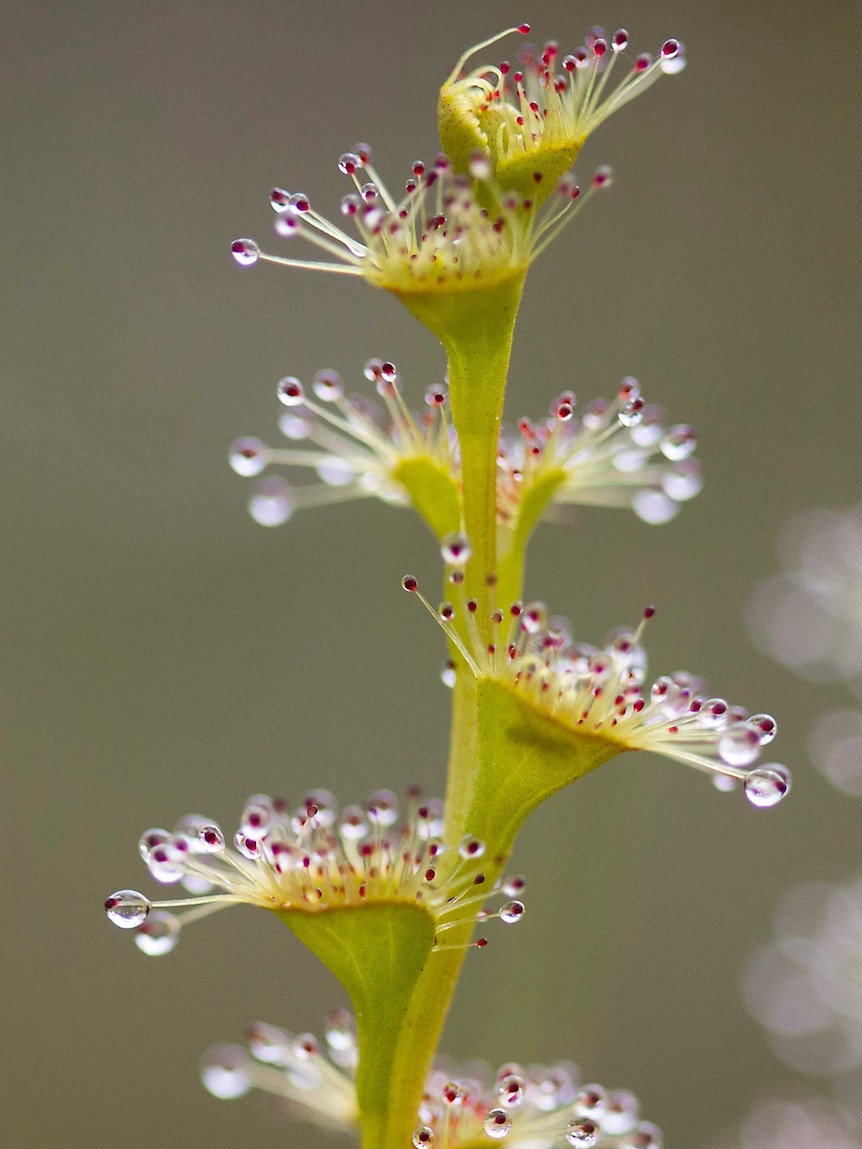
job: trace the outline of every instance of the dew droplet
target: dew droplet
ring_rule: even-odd
[[[491,1109],[483,1121],[483,1127],[486,1134],[491,1138],[495,1140],[501,1140],[506,1138],[512,1127],[512,1120],[504,1109]]]
[[[775,738],[777,731],[777,724],[775,720],[771,715],[765,714],[757,714],[750,717],[746,720],[746,725],[750,726],[757,733],[761,747],[767,745]]]
[[[206,1053],[201,1068],[201,1076],[204,1087],[215,1097],[223,1099],[234,1099],[247,1093],[251,1087],[251,1063],[248,1054],[241,1047],[230,1045],[222,1045],[213,1048]]]
[[[746,796],[753,805],[759,808],[765,808],[773,806],[780,802],[791,789],[791,777],[789,771],[783,766],[779,764],[769,764],[751,771],[746,777],[744,783],[744,788]]]
[[[719,774],[712,774],[712,782],[715,789],[721,792],[732,792],[736,790],[739,781],[733,775]]]
[[[253,240],[249,238],[241,238],[234,241],[231,245],[231,252],[236,262],[241,266],[245,267],[254,265],[258,260],[261,254],[258,244]]]
[[[186,854],[179,847],[178,843],[174,839],[153,849],[147,860],[147,866],[152,877],[157,881],[164,884],[172,884],[181,880],[185,871]]]
[[[636,1129],[623,1136],[618,1143],[618,1149],[662,1149],[663,1138],[660,1129],[651,1122],[641,1122]]]
[[[105,901],[105,909],[108,919],[115,925],[123,929],[135,929],[141,926],[146,919],[150,911],[150,901],[140,892],[125,888],[114,893]]]
[[[414,1131],[412,1135],[412,1144],[415,1149],[428,1149],[428,1147],[433,1146],[435,1141],[435,1136],[433,1130],[427,1126],[421,1126]]]
[[[260,526],[271,527],[282,525],[292,517],[294,506],[292,489],[286,481],[279,476],[268,476],[249,500],[248,507],[251,516]]]
[[[579,1116],[591,1118],[593,1120],[600,1120],[604,1116],[607,1100],[607,1092],[604,1087],[598,1084],[587,1084],[580,1088],[574,1102],[575,1111]]]
[[[226,847],[226,841],[224,833],[216,823],[209,823],[200,827],[197,832],[197,841],[202,852],[215,854],[223,852]]]
[[[618,413],[618,420],[622,426],[629,428],[637,426],[642,421],[643,417],[644,404],[642,399],[635,397],[625,402],[621,407]]]
[[[278,1065],[284,1068],[289,1062],[292,1037],[285,1031],[267,1023],[255,1022],[247,1027],[246,1034],[249,1049],[253,1057],[264,1064]]]
[[[675,500],[667,495],[664,491],[647,488],[636,493],[632,502],[633,509],[638,517],[646,523],[653,525],[663,524],[674,518],[678,512],[679,508]]]
[[[347,1009],[339,1008],[333,1010],[327,1015],[324,1032],[327,1043],[331,1049],[341,1053],[351,1050],[355,1050],[357,1044],[356,1027],[353,1016]]]
[[[579,1117],[574,1119],[567,1124],[565,1136],[568,1145],[579,1147],[579,1149],[590,1149],[598,1143],[601,1131],[597,1123],[588,1117]]]
[[[504,895],[510,898],[518,897],[522,896],[526,888],[526,879],[520,875],[512,875],[505,878],[502,883],[501,888]]]
[[[236,473],[244,477],[252,477],[260,474],[266,467],[268,460],[268,454],[266,446],[260,439],[252,437],[243,437],[234,441],[229,450],[229,464]]]
[[[496,1085],[496,1095],[499,1101],[509,1109],[515,1109],[521,1106],[526,1099],[527,1091],[527,1082],[520,1074],[510,1070],[502,1074],[499,1078]]]
[[[173,914],[154,910],[136,932],[134,937],[135,943],[142,952],[149,956],[162,956],[171,952],[176,946],[179,940],[180,932],[180,923]]]
[[[614,1136],[628,1132],[634,1127],[637,1121],[639,1108],[639,1102],[636,1096],[627,1090],[614,1090],[609,1093],[605,1113],[602,1119],[602,1130],[605,1135]]]
[[[393,791],[386,789],[380,789],[373,792],[369,797],[367,803],[368,818],[376,825],[386,828],[392,826],[398,819],[397,796]]]
[[[459,856],[463,859],[477,859],[482,857],[485,852],[485,843],[479,839],[467,834],[459,843],[458,850]]]
[[[343,397],[343,384],[340,376],[334,369],[322,369],[314,375],[312,386],[316,395],[324,401],[332,402]]]
[[[279,381],[276,388],[278,399],[286,406],[296,406],[302,404],[304,400],[304,390],[300,380],[292,376],[286,376]]]
[[[735,767],[744,767],[750,765],[758,758],[760,750],[760,740],[756,731],[744,725],[740,724],[732,727],[723,734],[718,742],[718,754],[727,765]]]
[[[663,455],[671,461],[679,461],[690,457],[696,449],[697,441],[693,430],[689,425],[677,424],[667,430],[661,440],[660,449]]]
[[[501,921],[506,924],[513,924],[521,919],[525,912],[525,905],[520,901],[516,900],[512,900],[503,905],[499,911],[498,915]]]
[[[665,474],[662,480],[662,487],[666,494],[676,501],[686,501],[694,497],[703,489],[703,479],[699,461],[695,459],[684,460],[677,464]]]
[[[147,861],[153,849],[170,841],[171,835],[167,830],[160,828],[151,828],[143,833],[140,838],[138,843],[139,851],[144,861]]]
[[[471,550],[470,542],[465,535],[458,533],[452,533],[445,536],[441,543],[441,555],[446,564],[457,567],[463,567],[470,558]]]
[[[449,689],[454,689],[457,681],[457,674],[455,666],[449,660],[443,667],[440,675],[442,683]]]

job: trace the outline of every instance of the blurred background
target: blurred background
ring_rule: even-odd
[[[648,640],[653,674],[685,669],[707,676],[713,692],[779,718],[777,757],[795,768],[795,792],[778,809],[759,811],[678,765],[634,754],[606,767],[544,806],[525,831],[513,864],[529,876],[527,920],[469,959],[444,1045],[457,1058],[578,1061],[589,1079],[634,1090],[673,1146],[696,1146],[727,1131],[757,1098],[805,1084],[777,1062],[739,995],[740,972],[785,890],[803,880],[844,881],[860,870],[859,808],[808,765],[807,735],[832,700],[829,686],[805,684],[758,652],[747,635],[743,607],[756,582],[777,569],[776,536],[785,519],[809,506],[845,507],[859,499],[859,114],[845,52],[859,8],[840,0],[813,14],[809,4],[643,2],[362,4],[272,2],[8,3],[4,4],[2,198],[7,231],[2,292],[3,400],[2,755],[5,810],[2,1142],[14,1147],[272,1143],[324,1146],[327,1135],[280,1121],[260,1097],[219,1103],[199,1086],[198,1057],[211,1042],[239,1040],[250,1019],[316,1032],[342,991],[275,919],[243,907],[191,928],[171,957],[149,959],[103,918],[102,899],[117,887],[153,888],[135,849],[140,832],[195,810],[232,828],[247,795],[329,786],[347,803],[380,786],[442,788],[448,722],[441,635],[398,584],[406,570],[433,581],[439,568],[432,539],[409,513],[371,502],[305,513],[278,530],[261,529],[246,514],[247,484],[227,468],[227,444],[241,433],[276,441],[276,380],[330,365],[354,383],[371,355],[394,359],[413,403],[445,370],[440,347],[395,301],[354,281],[266,267],[240,271],[227,252],[236,235],[270,236],[269,186],[304,190],[330,215],[347,189],[335,160],[359,139],[372,143],[380,172],[398,187],[412,160],[435,156],[435,91],[464,47],[520,19],[572,51],[593,23],[628,27],[635,52],[675,35],[687,45],[690,66],[615,117],[587,144],[579,172],[611,162],[617,180],[533,268],[516,340],[508,415],[541,415],[553,395],[571,386],[583,400],[611,394],[623,374],[638,375],[647,398],[698,429],[707,487],[669,526],[648,527],[626,512],[583,513],[576,531],[544,526],[532,549],[528,591],[571,618],[578,638],[597,642],[656,603]]]

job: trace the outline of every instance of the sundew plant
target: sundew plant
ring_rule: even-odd
[[[419,515],[438,542],[442,569],[437,587],[406,574],[402,587],[439,629],[453,706],[444,800],[381,790],[341,808],[326,789],[311,791],[297,804],[259,793],[249,798],[234,834],[199,815],[143,833],[138,847],[152,879],[181,891],[168,901],[123,888],[107,898],[106,912],[150,956],[171,952],[186,924],[233,904],[247,903],[274,913],[342,981],[354,1008],[327,1017],[323,1040],[258,1023],[249,1029],[246,1046],[219,1046],[204,1057],[203,1084],[221,1099],[260,1089],[283,1097],[294,1115],[350,1134],[366,1149],[472,1148],[499,1141],[532,1149],[564,1145],[656,1149],[662,1136],[630,1092],[581,1080],[571,1064],[460,1070],[440,1060],[438,1041],[464,960],[525,915],[525,879],[506,867],[516,836],[530,813],[559,790],[630,750],[651,750],[703,771],[721,791],[738,787],[754,806],[771,807],[789,791],[788,771],[760,757],[777,732],[774,719],[708,695],[701,680],[685,672],[648,677],[643,635],[654,608],[595,647],[572,635],[564,620],[522,594],[527,544],[542,520],[572,505],[591,503],[659,525],[673,517],[702,486],[694,432],[686,423],[669,423],[629,376],[605,396],[548,395],[546,411],[512,426],[503,422],[507,375],[519,306],[531,266],[613,176],[604,166],[579,183],[571,169],[589,135],[622,106],[685,63],[683,46],[670,38],[655,53],[632,54],[626,31],[591,30],[583,45],[564,55],[553,42],[516,51],[513,63],[488,62],[493,45],[529,32],[522,24],[467,50],[443,82],[437,109],[441,154],[415,164],[397,191],[380,176],[368,145],[356,145],[337,161],[348,188],[335,221],[320,213],[304,192],[271,189],[277,243],[272,254],[247,237],[233,242],[233,257],[243,268],[268,263],[355,277],[357,291],[389,292],[440,340],[447,358],[446,378],[415,397],[390,360],[355,365],[357,392],[331,368],[304,382],[289,374],[278,382],[281,446],[245,437],[231,447],[232,468],[257,483],[249,502],[254,519],[272,528],[318,504],[375,497]]]

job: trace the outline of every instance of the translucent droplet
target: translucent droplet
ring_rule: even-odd
[[[760,742],[758,734],[754,730],[744,725],[740,724],[730,728],[720,738],[718,742],[718,754],[726,764],[736,767],[745,767],[757,760],[760,750]]]
[[[246,1033],[249,1049],[253,1057],[266,1064],[278,1065],[284,1067],[289,1064],[292,1036],[285,1031],[267,1023],[255,1022],[248,1027]]]
[[[778,764],[770,764],[751,771],[746,777],[744,783],[744,788],[746,796],[751,803],[757,807],[762,808],[774,806],[782,800],[791,788],[791,779],[789,771],[783,766]]]
[[[521,919],[525,912],[525,906],[521,901],[515,900],[506,903],[499,911],[498,915],[501,921],[506,924],[513,924]]]
[[[169,842],[153,848],[147,860],[147,866],[152,877],[157,881],[163,884],[172,884],[181,880],[185,871],[186,855],[174,844]]]
[[[605,1113],[602,1119],[602,1130],[605,1135],[613,1136],[628,1132],[634,1127],[637,1121],[639,1109],[639,1102],[636,1096],[627,1090],[614,1090],[609,1093]]]
[[[307,439],[313,428],[313,421],[304,415],[285,412],[278,421],[279,428],[282,434],[291,441],[301,441]]]
[[[575,1099],[574,1105],[575,1111],[579,1116],[588,1117],[594,1120],[601,1120],[605,1112],[607,1100],[607,1092],[604,1087],[598,1084],[588,1084],[581,1087]]]
[[[662,479],[662,487],[666,494],[677,501],[686,501],[696,496],[703,489],[703,480],[699,462],[694,459],[682,461],[664,475]]]
[[[459,856],[463,859],[477,859],[482,857],[485,852],[485,843],[479,839],[469,835],[463,838],[459,844],[458,849]]]
[[[771,715],[765,714],[757,714],[750,717],[746,720],[746,725],[754,729],[758,736],[761,747],[767,745],[775,738],[777,731],[777,724],[775,720]]]
[[[332,369],[322,369],[315,374],[312,384],[313,390],[323,401],[332,402],[343,396],[343,383],[338,373]]]
[[[501,888],[504,895],[510,898],[522,896],[526,888],[526,880],[523,876],[517,875],[510,875],[504,879]]]
[[[293,492],[288,483],[279,476],[268,476],[249,501],[248,507],[251,517],[261,526],[272,527],[282,525],[292,517],[294,506]]]
[[[736,790],[739,781],[734,776],[720,773],[712,775],[712,782],[715,789],[721,792],[732,792]]]
[[[234,1099],[247,1093],[251,1087],[251,1064],[249,1056],[240,1046],[224,1045],[212,1048],[205,1056],[201,1068],[202,1085],[214,1096],[223,1099]]]
[[[244,477],[250,477],[258,475],[265,469],[268,461],[268,454],[266,446],[260,439],[252,437],[244,437],[234,441],[231,445],[229,452],[229,462],[232,469],[238,474]]]
[[[520,1107],[526,1098],[527,1090],[527,1081],[519,1074],[511,1071],[502,1075],[498,1080],[496,1087],[496,1095],[499,1101],[509,1109],[514,1109]]]
[[[690,457],[696,449],[697,443],[695,434],[692,427],[678,423],[667,430],[661,440],[660,449],[663,455],[671,461],[679,461]]]
[[[327,1016],[325,1026],[325,1038],[328,1044],[332,1049],[342,1052],[356,1047],[356,1025],[352,1014],[346,1009],[340,1008],[331,1011]]]
[[[355,481],[357,477],[357,470],[348,460],[336,455],[327,456],[327,461],[321,463],[317,466],[316,471],[321,480],[329,486],[338,487],[347,485]]]
[[[445,563],[452,566],[461,567],[465,565],[471,556],[471,547],[467,537],[459,533],[452,533],[445,536],[441,543],[441,554]]]
[[[636,426],[642,421],[644,404],[640,398],[634,398],[625,402],[618,412],[618,420],[623,426],[628,428]]]
[[[643,521],[652,525],[664,524],[674,518],[679,511],[678,504],[663,491],[648,488],[637,492],[633,497],[632,505],[636,515]]]
[[[231,252],[237,264],[244,267],[251,266],[257,262],[261,254],[258,244],[253,240],[249,238],[241,238],[234,241],[231,245]]]
[[[421,1126],[414,1131],[412,1137],[412,1144],[415,1149],[428,1149],[428,1147],[433,1146],[435,1141],[435,1136],[433,1130],[427,1126]]]
[[[397,798],[395,793],[387,789],[381,789],[374,792],[368,797],[367,810],[370,820],[379,826],[386,827],[392,826],[398,819]]]
[[[597,1123],[589,1117],[578,1117],[568,1123],[565,1135],[567,1144],[582,1149],[590,1149],[598,1143],[601,1131]]]
[[[135,933],[134,939],[137,946],[143,953],[149,956],[162,956],[172,951],[178,943],[180,934],[180,923],[174,915],[160,911],[153,911]]]
[[[368,833],[369,821],[364,810],[360,806],[350,805],[343,810],[340,820],[340,833],[345,840],[356,841],[363,839]]]
[[[448,661],[441,670],[441,681],[448,689],[454,689],[457,679],[457,675],[455,667]]]
[[[448,1082],[443,1087],[441,1093],[441,1099],[446,1105],[454,1107],[462,1105],[467,1098],[467,1092],[462,1086],[455,1082]]]
[[[138,891],[127,889],[114,892],[105,902],[105,909],[108,919],[115,925],[123,929],[135,929],[141,926],[146,919],[150,911],[150,901]]]
[[[138,845],[140,854],[145,862],[148,860],[150,854],[154,848],[171,840],[171,835],[167,830],[159,828],[151,828],[143,833],[140,838]]]
[[[218,825],[213,822],[199,828],[197,834],[197,838],[201,851],[207,853],[220,853],[224,851],[226,847],[226,841],[224,833]]]
[[[296,406],[301,404],[304,400],[304,391],[302,383],[296,377],[290,376],[286,376],[279,381],[276,388],[277,396],[282,403],[287,406]]]
[[[506,1138],[512,1127],[512,1120],[504,1109],[491,1109],[483,1121],[483,1127],[487,1135],[494,1140],[501,1140]]]
[[[662,1149],[663,1138],[660,1129],[651,1122],[641,1122],[636,1129],[623,1136],[618,1143],[619,1149]]]
[[[338,169],[342,174],[351,175],[355,174],[362,166],[362,161],[359,155],[354,152],[346,152],[339,157],[338,164]]]

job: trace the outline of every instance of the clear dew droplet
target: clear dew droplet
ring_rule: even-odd
[[[277,396],[281,403],[287,406],[296,406],[302,404],[304,400],[304,391],[302,383],[298,378],[291,376],[287,376],[279,380],[276,389]]]
[[[604,1115],[607,1102],[607,1092],[604,1087],[598,1084],[588,1084],[581,1087],[574,1101],[575,1112],[582,1117],[587,1117],[593,1120],[600,1120]]]
[[[294,509],[294,500],[292,490],[288,483],[279,476],[269,476],[261,484],[249,501],[248,507],[250,516],[261,526],[274,527],[286,523],[292,516]]]
[[[149,956],[163,956],[173,951],[178,943],[180,934],[180,923],[173,914],[154,910],[136,932],[134,936],[135,943],[142,952]]]
[[[696,437],[692,428],[682,424],[677,424],[668,429],[662,438],[660,444],[660,449],[663,455],[671,461],[679,461],[690,457],[696,449]]]
[[[265,468],[268,462],[266,445],[259,439],[254,437],[244,437],[236,440],[231,444],[229,451],[229,464],[236,473],[244,477],[251,477],[259,475]]]
[[[250,1060],[246,1052],[239,1046],[223,1045],[212,1048],[205,1056],[201,1068],[201,1076],[204,1087],[215,1097],[223,1099],[234,1099],[247,1093],[251,1087]]]
[[[445,536],[441,543],[441,554],[445,563],[451,566],[460,567],[464,566],[470,558],[471,548],[469,541],[465,535],[458,533],[452,533]]]
[[[499,911],[498,915],[501,921],[506,924],[513,924],[521,920],[525,912],[525,907],[523,902],[517,900],[513,900],[504,904]]]
[[[354,1049],[356,1045],[356,1025],[352,1014],[346,1009],[340,1008],[332,1011],[327,1015],[325,1026],[325,1038],[331,1049],[343,1052]]]
[[[679,510],[678,503],[663,491],[647,488],[637,492],[633,498],[632,505],[636,515],[644,522],[653,525],[658,525],[668,522],[676,516]]]
[[[745,767],[753,763],[758,758],[760,750],[760,742],[758,733],[745,725],[740,724],[730,728],[720,738],[718,742],[718,753],[720,757],[727,765],[735,767]]]
[[[105,909],[108,919],[115,925],[123,929],[135,929],[141,926],[146,919],[150,911],[150,902],[142,893],[129,889],[115,891],[105,902]]]
[[[601,1131],[597,1123],[588,1117],[578,1117],[569,1122],[566,1128],[565,1138],[568,1145],[579,1147],[579,1149],[590,1149],[598,1143]]]
[[[618,1149],[662,1149],[663,1139],[660,1129],[651,1122],[641,1122],[636,1129],[623,1136],[618,1143]]]
[[[627,1090],[614,1090],[609,1093],[605,1113],[602,1119],[602,1131],[604,1135],[614,1136],[629,1132],[637,1123],[639,1108],[639,1102],[636,1096]]]
[[[507,1137],[512,1127],[512,1120],[505,1110],[501,1109],[491,1109],[483,1121],[483,1127],[487,1136],[495,1140],[501,1140]]]
[[[746,796],[753,805],[759,808],[766,808],[776,805],[784,798],[791,788],[791,777],[789,771],[783,766],[779,764],[769,764],[751,771],[744,780],[744,788]]]
[[[739,781],[733,776],[719,773],[712,776],[712,782],[715,789],[721,792],[732,792],[736,790]]]
[[[258,245],[253,239],[247,238],[241,238],[234,241],[231,245],[231,252],[237,264],[243,267],[251,266],[257,262],[260,256],[260,250]]]
[[[415,1149],[427,1149],[427,1147],[433,1146],[435,1142],[435,1135],[432,1129],[427,1126],[421,1126],[414,1131],[412,1137],[412,1144]]]
[[[332,369],[322,369],[315,374],[312,383],[312,387],[316,395],[323,401],[332,402],[343,397],[343,383],[338,373]]]
[[[527,1081],[519,1074],[512,1071],[503,1075],[498,1081],[496,1087],[496,1096],[501,1103],[510,1109],[518,1108],[525,1100],[527,1093]]]

